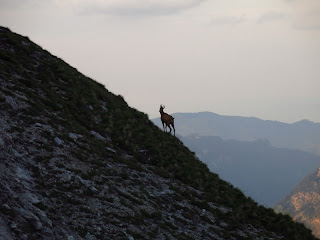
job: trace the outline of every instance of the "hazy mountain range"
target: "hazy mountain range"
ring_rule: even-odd
[[[251,197],[258,202],[267,206],[272,207],[282,198],[287,194],[307,175],[320,166],[320,156],[310,153],[298,150],[273,147],[267,140],[259,140],[251,142],[232,140],[224,140],[219,137],[207,136],[188,137],[181,137],[182,142],[191,150],[194,151],[201,160],[208,165],[209,169],[213,172],[218,173],[220,177],[238,187],[247,195]]]
[[[175,118],[176,133],[189,148],[196,153],[200,160],[206,163],[212,172],[218,173],[223,178],[239,188],[260,203],[270,207],[274,206],[281,199],[293,189],[302,179],[320,166],[320,157],[319,153],[320,139],[320,124],[305,120],[290,124],[274,121],[262,120],[257,118],[233,116],[224,116],[208,112],[202,112],[198,113],[178,113],[172,114]],[[156,125],[162,128],[160,117],[152,120]]]
[[[0,27],[0,194],[0,240],[63,239],[91,240],[102,239],[202,239],[206,240],[217,239],[316,239],[304,225],[294,222],[290,217],[275,213],[272,209],[261,206],[212,172],[177,138],[163,132],[150,121],[147,115],[129,107],[122,97],[110,93],[105,87],[85,76],[78,71],[32,42],[26,37],[13,33],[8,29]]]
[[[224,116],[209,112],[200,112],[198,113],[179,113],[171,114],[175,117],[176,133],[182,136],[218,136],[224,139],[230,139],[242,141],[254,141],[260,139],[267,139],[272,145],[276,147],[296,149],[307,151],[320,155],[320,123],[315,123],[307,120],[303,120],[295,123],[290,124],[277,121],[262,120],[254,117]],[[161,126],[160,119],[158,118],[153,119],[156,125]]]

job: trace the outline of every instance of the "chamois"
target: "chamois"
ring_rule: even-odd
[[[160,106],[160,110],[159,110],[161,117],[161,119],[164,131],[167,132],[167,128],[165,127],[169,127],[170,131],[170,134],[172,129],[171,130],[170,124],[173,128],[174,132],[174,137],[175,135],[174,118],[170,115],[164,112],[163,110],[165,107],[165,106],[161,104]]]

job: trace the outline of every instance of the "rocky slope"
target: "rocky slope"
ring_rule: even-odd
[[[149,121],[147,116],[128,106],[121,96],[116,96],[106,90],[103,86],[84,76],[75,69],[33,43],[27,38],[18,35],[5,28],[0,27],[0,166],[0,240],[27,239],[160,239],[315,239],[309,230],[301,224],[293,222],[290,217],[279,214],[275,214],[273,210],[262,207],[211,172],[176,138],[159,130],[154,124]]]
[[[276,205],[276,210],[280,212],[284,212],[290,214],[295,220],[303,223],[307,226],[311,228],[314,234],[318,237],[320,237],[320,167],[316,171],[308,176],[292,190],[293,191]]]

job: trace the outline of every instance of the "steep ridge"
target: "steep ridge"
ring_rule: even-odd
[[[0,32],[0,131],[0,239],[200,239],[315,239],[309,230],[301,224],[293,222],[289,216],[275,214],[273,210],[260,206],[231,185],[221,180],[217,175],[210,172],[206,165],[202,163],[176,138],[160,130],[150,121],[146,115],[128,106],[122,97],[110,93],[100,84],[86,77],[70,66],[33,43],[28,39],[1,27]]]
[[[302,181],[285,197],[278,203],[275,209],[280,212],[284,212],[292,216],[295,220],[303,223],[307,226],[311,228],[314,234],[318,237],[320,237],[320,167],[317,170],[308,176]]]

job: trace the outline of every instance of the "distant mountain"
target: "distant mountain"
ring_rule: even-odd
[[[219,174],[220,177],[228,181],[235,186],[240,188],[244,193],[260,203],[270,207],[274,206],[277,202],[292,190],[305,176],[309,174],[316,168],[320,166],[320,156],[303,151],[273,147],[267,140],[260,140],[252,142],[247,142],[232,140],[223,140],[219,137],[204,136],[181,137],[182,142],[191,150],[195,152],[199,159],[206,163],[211,171]]]
[[[285,213],[291,216],[297,221],[301,222],[313,230],[314,235],[320,238],[320,167],[317,170],[308,176],[302,181],[283,199],[279,202],[275,208],[277,211]]]
[[[232,139],[242,141],[254,141],[260,139],[267,139],[274,146],[284,148],[297,149],[315,153],[320,155],[320,123],[316,123],[306,120],[304,120],[291,124],[284,123],[276,121],[263,120],[252,117],[224,116],[209,112],[201,112],[197,113],[176,113],[172,115],[175,117],[176,133],[185,136],[189,136],[193,135],[198,136],[218,136],[224,139]],[[159,118],[153,119],[155,124],[162,127]]]
[[[290,217],[275,213],[273,209],[263,207],[209,170],[179,139],[162,131],[151,122],[146,114],[129,107],[122,97],[114,95],[102,85],[85,76],[60,59],[52,55],[28,39],[12,32],[8,29],[0,27],[0,231],[0,240],[54,240],[61,239],[76,240],[137,239],[141,240],[182,239],[224,240],[237,239],[288,239],[293,240],[316,239],[304,225],[293,221]]]

